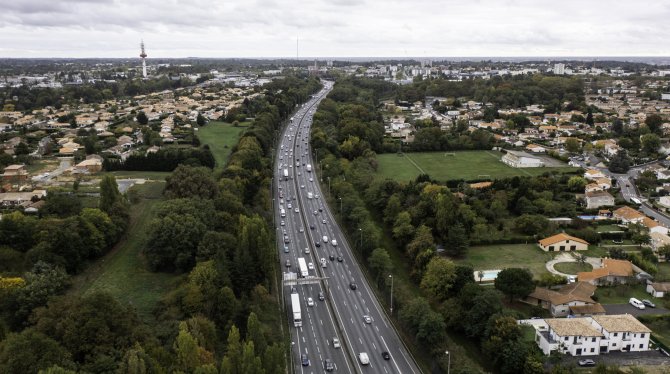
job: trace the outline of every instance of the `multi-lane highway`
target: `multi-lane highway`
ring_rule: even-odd
[[[354,259],[351,249],[331,213],[320,187],[309,144],[309,133],[313,115],[319,102],[332,88],[332,82],[325,82],[324,88],[298,110],[281,135],[274,167],[275,176],[273,185],[278,239],[281,265],[285,272],[296,273],[298,281],[286,281],[283,291],[288,316],[292,316],[291,293],[297,294],[300,301],[302,327],[294,327],[292,319],[289,323],[292,332],[292,353],[293,371],[297,373],[322,373],[327,371],[326,360],[331,362],[333,371],[351,373],[420,373],[419,369],[404,347],[373,294]],[[299,262],[302,257],[309,266],[307,277],[302,277]],[[334,347],[333,338],[338,339],[341,347]],[[369,364],[360,356],[364,352],[369,360]],[[292,278],[285,274],[285,279]]]

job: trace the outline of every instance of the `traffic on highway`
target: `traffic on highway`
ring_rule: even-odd
[[[315,165],[312,158],[309,133],[313,115],[319,103],[332,88],[332,82],[324,82],[324,88],[309,101],[301,106],[285,127],[278,145],[273,188],[276,226],[280,259],[284,273],[283,293],[292,334],[292,359],[294,373],[348,372],[395,373],[421,373],[403,344],[371,290],[352,254],[351,249],[336,222],[321,190]]]

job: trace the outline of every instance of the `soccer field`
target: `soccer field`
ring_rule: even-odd
[[[427,174],[435,180],[452,180],[457,179],[472,180],[488,178],[492,179],[519,176],[535,176],[551,171],[569,172],[577,169],[570,167],[513,168],[502,163],[501,159],[503,153],[495,151],[461,151],[459,152],[440,152],[406,153],[401,156],[394,154],[381,154],[376,156],[379,162],[377,174],[382,177],[403,181],[414,180],[419,174]]]

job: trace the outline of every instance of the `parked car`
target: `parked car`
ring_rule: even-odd
[[[648,307],[654,308],[657,306],[654,303],[649,300],[645,299],[644,299],[642,300],[641,300],[644,305]]]
[[[584,359],[578,361],[579,366],[586,367],[595,366],[595,361],[591,359]]]
[[[645,309],[645,305],[639,300],[635,298],[630,298],[629,301],[630,304],[635,307],[639,309]]]

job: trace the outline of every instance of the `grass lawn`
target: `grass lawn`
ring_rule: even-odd
[[[454,260],[455,262],[473,265],[474,271],[481,270],[495,270],[516,267],[524,267],[529,269],[536,278],[547,271],[545,266],[546,262],[552,259],[553,255],[542,251],[536,244],[511,244],[507,245],[498,245],[474,246],[469,248],[464,258]]]
[[[562,273],[567,274],[575,275],[580,272],[587,272],[592,270],[594,268],[590,264],[586,263],[582,264],[577,262],[564,262],[562,263],[558,263],[554,265],[554,269]]]
[[[116,171],[108,173],[114,175],[116,179],[143,179],[163,181],[165,180],[165,178],[171,174],[170,172],[150,171]],[[101,174],[96,175],[97,178],[101,178],[103,173],[99,173]]]
[[[670,263],[668,262],[657,263],[658,272],[655,274],[655,278],[654,280],[658,282],[670,281]]]
[[[153,206],[161,201],[161,194],[165,184],[161,182],[154,182],[134,186],[141,197],[140,201],[131,207],[131,219],[129,229],[124,238],[106,255],[94,263],[84,272],[74,278],[72,292],[83,294],[89,294],[96,291],[107,291],[123,303],[130,303],[146,321],[150,317],[150,313],[164,293],[171,289],[172,283],[178,278],[174,275],[165,273],[154,273],[147,270],[141,253],[146,237],[148,226],[153,217]]]
[[[597,297],[599,303],[604,304],[626,304],[632,296],[638,299],[648,299],[654,301],[652,296],[645,291],[645,286],[637,284],[635,285],[620,285],[612,287],[598,287],[595,292],[595,296]]]
[[[250,124],[250,122],[242,122],[239,127],[234,127],[232,124],[218,121],[211,121],[206,126],[200,127],[196,133],[200,140],[201,144],[208,144],[216,160],[217,168],[222,168],[225,164],[231,152],[232,147],[236,144],[242,131],[244,131]]]
[[[652,322],[647,322],[643,318],[643,323],[649,328],[653,331],[653,336],[655,337],[668,347],[670,347],[670,320],[666,318],[655,318]]]
[[[624,229],[616,225],[598,225],[597,227],[596,225],[596,230],[598,233],[607,232],[625,232]]]
[[[382,177],[402,181],[413,180],[419,175],[425,173],[437,180],[443,180],[462,179],[469,180],[487,178],[493,179],[517,176],[534,176],[553,171],[565,172],[577,170],[576,168],[568,167],[518,168],[509,167],[501,162],[502,153],[495,151],[462,151],[455,152],[455,156],[445,156],[445,152],[406,153],[402,156],[395,154],[381,154],[377,156],[379,163],[378,174]]]

